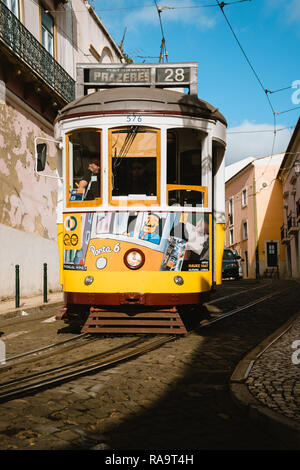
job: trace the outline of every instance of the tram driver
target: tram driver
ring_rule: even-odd
[[[80,181],[78,186],[78,190],[85,190],[85,195],[84,200],[93,200],[100,197],[100,180],[101,182],[100,166],[98,160],[94,159],[89,161],[88,168]]]

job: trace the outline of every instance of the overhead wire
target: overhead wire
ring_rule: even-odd
[[[197,5],[181,6],[179,5],[175,6],[169,7],[167,8],[171,10],[184,9],[191,9],[202,8],[213,7],[217,7],[217,5],[213,4],[209,4],[207,5]],[[251,1],[253,0],[235,0],[237,1],[228,2],[224,3],[224,7],[225,5],[227,6],[235,4],[242,3]]]
[[[271,152],[270,157],[264,170],[259,179],[263,178],[271,162],[272,157],[274,154],[275,143],[278,130],[276,128],[277,125],[276,120],[276,116],[285,113],[295,110],[300,108],[300,107],[288,109],[287,111],[276,112],[268,95],[268,93],[271,93],[270,90],[266,89],[263,84],[255,69],[247,55],[239,40],[232,27],[224,11],[224,6],[226,6],[225,2],[219,2],[219,0],[216,0],[227,23],[236,41],[252,71],[264,93],[267,99],[269,105],[271,109],[273,116],[273,135],[274,133],[272,144],[272,148]],[[286,87],[281,89],[275,90],[273,93],[281,91],[284,89],[288,89],[293,87]]]
[[[282,114],[293,111],[297,109],[300,109],[300,106],[292,108],[291,108],[287,110],[275,113],[279,115]]]
[[[265,92],[268,93],[272,94],[283,91],[289,89],[293,88],[294,86],[292,85],[290,86],[289,86],[275,90],[274,91],[268,90],[266,88]]]
[[[155,6],[152,4],[143,4],[139,5],[135,5],[126,7],[121,7],[99,8],[93,8],[95,12],[104,12],[115,11],[128,10],[146,8],[152,8]],[[204,5],[205,4],[201,4],[197,5],[193,5],[185,6],[187,5],[167,6],[161,8],[173,10],[182,9],[208,8],[209,7],[216,7],[218,6],[214,4],[210,4]],[[240,3],[252,1],[253,0],[235,0],[237,1],[227,2],[225,4],[226,6]],[[75,13],[85,12],[85,10],[74,10]],[[47,11],[52,12],[56,12],[56,10],[51,10],[47,9]]]
[[[252,71],[255,77],[263,91],[265,95],[273,115],[273,131],[274,135],[272,145],[271,155],[273,155],[275,146],[276,136],[276,114],[277,114],[268,95],[268,91],[262,82],[244,49],[239,40],[231,24],[224,11],[224,7],[226,6],[226,3],[222,1],[216,0],[217,3],[236,41],[240,49]]]
[[[161,62],[164,58],[165,56],[167,63],[168,61],[168,53],[166,47],[165,35],[164,33],[161,15],[162,11],[167,10],[171,10],[189,8],[200,8],[213,7],[217,6],[215,4],[203,5],[178,6],[164,6],[158,5],[157,0],[153,0],[159,17],[160,29],[161,29],[162,39],[160,53],[159,62]],[[236,1],[224,3],[224,5],[228,5],[240,3],[243,3],[247,1],[252,1],[250,0],[234,0]]]
[[[162,51],[165,50],[163,55],[161,51],[160,60],[165,57],[168,62],[168,53],[166,49],[166,42],[160,13],[164,10],[189,9],[196,8],[219,7],[243,54],[265,94],[273,114],[274,126],[274,137],[272,147],[272,154],[274,150],[276,134],[276,115],[278,115],[290,112],[300,108],[300,107],[295,107],[279,112],[275,111],[268,94],[272,94],[292,88],[294,88],[293,85],[275,90],[274,91],[266,89],[254,68],[232,27],[224,11],[224,7],[236,4],[252,1],[253,0],[238,0],[227,2],[216,0],[216,4],[181,6],[181,5],[164,7],[157,4],[157,0],[153,0],[154,4],[135,5],[128,7],[118,7],[103,9],[96,9],[92,6],[95,12],[106,11],[113,11],[129,9],[135,9],[147,7],[151,8],[156,7],[159,16],[160,26],[162,34]],[[56,24],[56,28],[62,32],[68,40],[70,40],[74,45],[73,38],[66,33],[61,27]],[[54,10],[46,9],[46,13],[66,13],[66,9],[60,10]],[[77,47],[88,59],[90,61],[89,55],[87,54],[77,45]],[[86,10],[76,10],[72,9],[74,13],[86,12]],[[136,56],[140,58],[156,58],[158,57],[142,56]],[[33,4],[39,5],[35,0],[31,0]]]
[[[227,132],[227,136],[229,134],[237,134],[254,133],[261,133],[274,132],[273,129],[265,129],[263,130],[242,131],[237,131]],[[278,132],[289,129],[293,129],[296,127],[294,126],[290,126],[286,127],[280,128],[276,130]]]

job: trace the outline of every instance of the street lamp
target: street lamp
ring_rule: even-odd
[[[298,177],[300,174],[300,160],[296,160],[294,163],[294,167],[295,175]]]

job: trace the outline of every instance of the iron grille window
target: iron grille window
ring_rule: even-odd
[[[43,80],[62,96],[65,101],[69,102],[73,100],[75,96],[75,83],[71,76],[57,63],[51,55],[41,44],[24,26],[5,4],[0,1],[0,38],[5,44],[9,48],[14,51],[14,53],[25,61],[27,65],[40,75]],[[5,0],[7,2],[13,0]]]
[[[53,46],[54,42],[54,21],[50,14],[46,13],[45,9],[43,7],[42,10],[42,43],[46,50],[53,56],[53,52],[54,50]]]
[[[5,5],[6,5],[13,14],[18,18],[19,18],[19,4],[18,0],[3,0]]]

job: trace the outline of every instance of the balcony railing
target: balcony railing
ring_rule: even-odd
[[[0,39],[21,58],[49,85],[66,101],[69,102],[75,98],[75,82],[72,78],[60,65],[42,45],[24,26],[12,12],[0,1]]]

